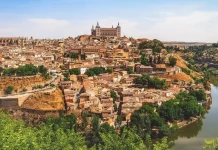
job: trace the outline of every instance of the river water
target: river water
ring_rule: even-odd
[[[212,103],[209,108],[207,113],[205,114],[204,118],[197,121],[181,129],[169,136],[169,140],[174,141],[174,144],[172,148],[175,150],[202,150],[204,145],[204,140],[207,139],[207,140],[216,138],[217,136],[218,138],[218,88],[214,86],[212,86],[211,89],[212,99]]]

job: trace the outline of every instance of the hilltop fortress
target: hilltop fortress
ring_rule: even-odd
[[[112,25],[112,28],[101,28],[98,22],[97,23],[97,24],[94,30],[94,26],[92,26],[91,33],[92,36],[103,37],[117,37],[117,38],[121,37],[121,28],[119,24],[119,21],[117,26],[115,29]]]

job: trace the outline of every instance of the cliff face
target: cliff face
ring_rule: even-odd
[[[27,98],[24,102],[21,107],[24,108],[28,109],[41,110],[47,110],[51,111],[56,110],[64,110],[64,101],[62,92],[58,87],[57,89],[51,92],[39,92],[32,95]]]

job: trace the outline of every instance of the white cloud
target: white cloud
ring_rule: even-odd
[[[185,15],[172,15],[161,18],[158,21],[154,22],[153,26],[149,29],[149,31],[147,35],[154,38],[158,38],[162,40],[171,41],[199,41],[212,42],[216,42],[217,39],[218,41],[218,29],[217,31],[218,22],[217,17],[218,19],[218,12],[192,12],[192,13]]]
[[[101,27],[109,27],[113,26],[116,27],[119,21],[121,27],[122,35],[131,36],[137,38],[143,37],[152,39],[154,38],[159,39],[163,41],[191,41],[214,42],[218,41],[218,29],[217,31],[218,23],[218,12],[203,12],[197,11],[191,12],[184,14],[172,12],[164,12],[159,12],[159,17],[152,17],[150,14],[144,17],[142,16],[140,20],[136,18],[127,19],[114,17],[109,17],[105,19],[93,20],[77,20],[65,20],[50,18],[33,18],[22,21],[18,23],[11,22],[8,26],[4,26],[0,27],[0,34],[6,36],[32,36],[36,38],[65,38],[69,36],[73,36],[74,37],[83,34],[90,34],[92,25],[96,26],[97,20]]]
[[[31,18],[33,19],[28,19],[28,21],[36,25],[34,26],[37,28],[39,28],[49,30],[56,30],[56,29],[65,27],[69,25],[69,22],[66,20],[61,20],[49,18],[44,18],[46,19],[40,18]]]

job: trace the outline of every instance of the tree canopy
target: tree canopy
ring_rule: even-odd
[[[146,55],[144,54],[142,54],[140,60],[141,64],[146,65],[148,65],[148,61]]]
[[[74,69],[70,69],[69,71],[72,76],[72,74],[75,75],[80,75],[81,73],[79,68],[72,68]]]
[[[8,86],[4,91],[5,94],[11,94],[14,89],[14,87],[12,86]]]
[[[175,57],[171,56],[169,58],[169,62],[170,66],[174,67],[176,65],[177,61],[177,59]]]
[[[153,53],[160,53],[161,51],[164,47],[163,43],[160,41],[156,39],[148,41],[145,41],[141,42],[138,47],[138,49],[152,49],[153,51]]]
[[[87,74],[89,76],[93,76],[98,75],[104,73],[108,72],[107,71],[104,67],[93,67],[95,68],[91,68],[87,70],[85,74]],[[110,71],[110,70],[109,69],[109,71]]]
[[[97,117],[93,118],[94,129],[96,133],[91,140],[84,136],[89,136],[89,134],[85,135],[78,132],[78,128],[77,119],[74,115],[70,115],[62,116],[59,118],[51,118],[47,119],[44,123],[36,127],[30,127],[24,124],[24,122],[13,119],[1,111],[0,112],[1,117],[0,122],[0,149],[27,149],[36,150],[40,149],[51,150],[59,150],[63,149],[70,150],[74,149],[77,150],[95,149],[106,150],[112,150],[110,149],[119,150],[146,150],[147,148],[142,139],[138,134],[137,136],[135,129],[131,129],[125,128],[122,129],[120,135],[119,135],[113,127],[110,126],[106,123],[100,125]],[[164,139],[163,142],[158,143],[154,144],[154,150],[158,150],[163,147],[167,150],[169,149],[169,144]],[[86,146],[88,142],[95,142],[92,140],[100,140],[90,147]],[[85,141],[89,139],[91,141]],[[151,145],[152,148],[152,142]]]
[[[184,92],[180,92],[176,97],[176,98],[169,101],[165,102],[158,108],[158,112],[162,118],[163,118],[167,121],[173,122],[175,120],[180,120],[189,119],[192,117],[200,116],[203,112],[203,108],[202,106],[198,104],[197,97],[192,95],[190,91],[190,93]],[[198,94],[198,91],[197,92]]]
[[[162,80],[156,77],[150,77],[150,76],[146,74],[142,74],[142,76],[134,79],[134,83],[136,84],[140,84],[144,86],[147,86],[149,88],[162,89],[166,89],[167,87],[166,81],[164,80]]]
[[[3,75],[8,76],[16,75],[19,76],[26,76],[37,75],[35,74],[40,73],[44,76],[48,75],[47,74],[47,69],[42,65],[38,67],[37,67],[32,64],[27,64],[23,66],[19,66],[18,68],[10,68],[4,69],[0,72],[3,72]]]

